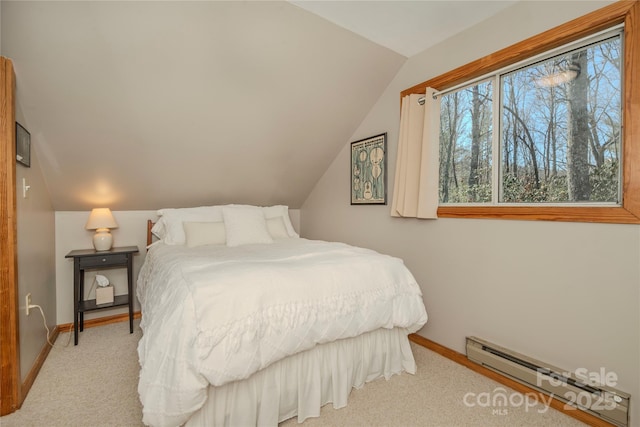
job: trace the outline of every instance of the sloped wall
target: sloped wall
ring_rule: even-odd
[[[345,146],[302,206],[302,237],[342,241],[370,248],[402,258],[414,274],[422,289],[430,320],[419,334],[464,354],[465,337],[474,335],[571,371],[583,368],[590,372],[613,372],[618,376],[617,387],[632,394],[632,426],[640,423],[637,400],[640,389],[640,228],[636,225],[537,222],[498,220],[450,219],[424,220],[391,218],[389,206],[350,206],[349,144],[345,140]],[[408,60],[350,140],[353,141],[387,131],[389,139],[388,168],[389,174],[388,189],[393,190],[400,108],[399,94],[402,90],[603,6],[606,2],[577,1],[567,2],[532,2],[522,1],[492,18]]]

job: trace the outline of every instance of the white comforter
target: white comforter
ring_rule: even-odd
[[[286,239],[273,244],[249,245],[231,248],[222,245],[190,248],[159,243],[150,248],[137,282],[137,293],[142,305],[143,336],[138,347],[141,370],[138,390],[143,407],[143,423],[154,426],[181,425],[204,404],[209,384],[216,386],[246,378],[282,358],[311,348],[317,344],[355,336],[379,328],[402,327],[413,333],[425,324],[427,317],[420,290],[413,277],[401,260],[372,251],[343,244],[301,239]]]

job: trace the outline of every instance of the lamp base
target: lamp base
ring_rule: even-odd
[[[113,242],[113,238],[108,229],[97,229],[93,237],[93,244],[96,251],[107,251],[111,249]]]

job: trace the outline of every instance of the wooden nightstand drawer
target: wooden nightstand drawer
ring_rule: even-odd
[[[121,266],[126,264],[128,256],[127,254],[106,254],[102,255],[83,257],[79,259],[79,265],[81,269],[88,268],[95,268],[119,265]]]

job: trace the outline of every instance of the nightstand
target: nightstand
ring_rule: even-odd
[[[133,333],[133,255],[139,252],[137,245],[125,247],[115,247],[107,251],[97,251],[93,249],[74,250],[68,253],[64,258],[73,258],[74,268],[74,345],[78,345],[79,331],[83,331],[84,323],[84,313],[86,312],[128,305],[129,309],[129,319],[130,333]],[[124,295],[115,295],[113,303],[96,305],[96,299],[84,300],[84,274],[86,270],[99,270],[113,268],[127,268],[128,293]]]

